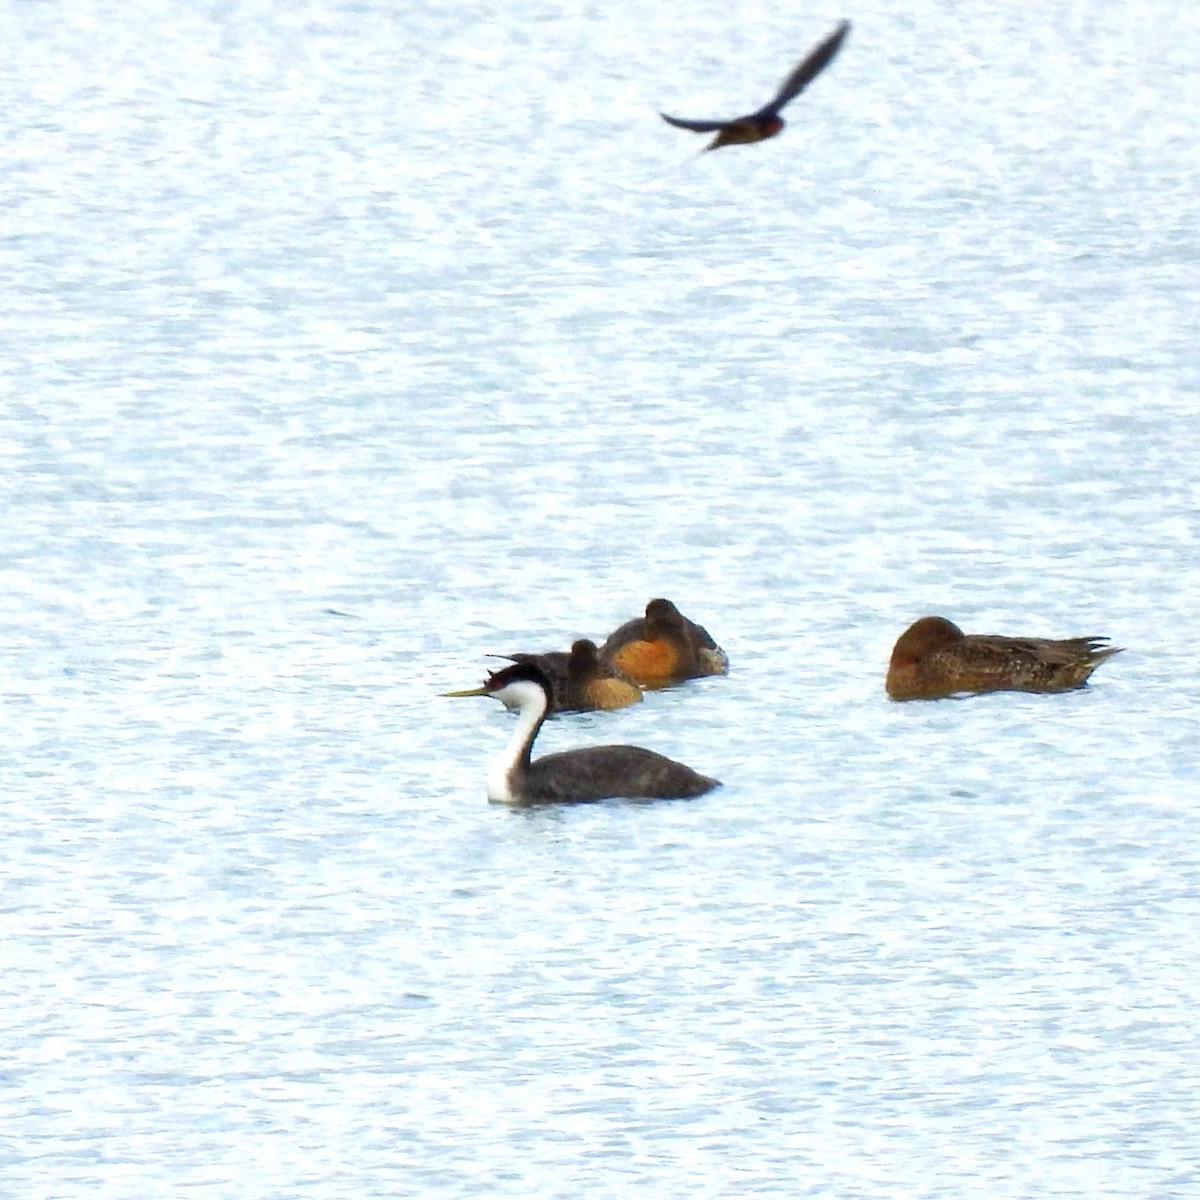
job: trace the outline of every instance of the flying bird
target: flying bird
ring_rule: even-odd
[[[776,136],[786,124],[779,114],[780,110],[804,90],[807,86],[834,58],[850,29],[850,21],[842,21],[830,35],[813,49],[796,67],[783,83],[775,97],[757,112],[731,120],[688,120],[660,113],[664,120],[676,127],[699,133],[716,133],[717,137],[704,149],[710,151],[727,145],[752,143]]]

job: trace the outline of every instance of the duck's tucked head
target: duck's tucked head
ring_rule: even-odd
[[[962,641],[965,635],[954,623],[943,617],[931,616],[919,619],[904,632],[897,641],[892,653],[892,665],[897,666],[915,663],[934,651]]]
[[[572,644],[568,664],[568,670],[572,675],[587,674],[594,674],[600,667],[598,649],[595,643],[589,639],[579,639]]]
[[[481,687],[443,694],[448,697],[490,696],[500,700],[508,709],[522,709],[537,704],[544,710],[548,705],[552,690],[550,681],[542,669],[532,662],[519,662],[491,674]]]
[[[660,598],[650,600],[646,607],[645,616],[647,637],[652,639],[667,634],[680,634],[684,632],[684,618],[672,601]]]

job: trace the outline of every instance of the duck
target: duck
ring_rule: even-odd
[[[501,656],[514,663],[532,662],[539,666],[552,685],[548,715],[563,712],[577,712],[618,709],[641,701],[643,697],[642,689],[611,665],[602,661],[594,640],[583,638],[575,641],[569,652],[557,651],[537,654],[524,652]]]
[[[657,598],[648,601],[644,616],[626,622],[608,636],[599,651],[599,658],[645,689],[657,689],[697,677],[728,674],[728,656],[704,628],[684,616],[670,600]]]
[[[945,698],[957,693],[978,693],[1007,690],[1044,693],[1057,693],[1084,687],[1095,668],[1124,648],[1109,645],[1106,637],[1078,637],[1062,639],[966,634],[946,617],[928,616],[915,621],[894,644],[885,683],[888,696],[896,700]]]
[[[524,660],[491,674],[481,687],[443,694],[449,697],[490,696],[518,713],[518,724],[507,746],[488,771],[486,796],[494,803],[518,807],[546,804],[592,802],[611,798],[678,799],[699,797],[722,785],[719,781],[654,751],[631,745],[600,745],[558,752],[532,759],[532,747],[549,711],[553,685],[538,663]]]

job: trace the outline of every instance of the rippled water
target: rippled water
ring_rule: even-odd
[[[47,2],[11,6],[3,51],[3,547],[3,994],[0,1176],[13,1196],[921,1196],[1188,1196],[1200,1192],[1200,1046],[1197,609],[1200,15],[1182,3],[966,3],[801,12],[779,4],[670,6],[247,4],[125,6]],[[483,770],[512,727],[499,705],[437,698],[479,680],[490,652],[556,648],[607,632],[657,595],[670,596],[730,652],[733,673],[546,728],[546,748],[627,740],[665,751],[727,782],[703,800],[512,813],[485,803]],[[982,632],[1108,635],[1126,648],[1082,693],[894,705],[881,688],[891,642],[926,611]],[[797,56],[847,14],[852,38],[774,142],[709,155],[654,114],[731,115],[763,101]]]

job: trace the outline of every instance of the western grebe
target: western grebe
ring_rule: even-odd
[[[600,660],[596,644],[589,639],[579,639],[573,643],[570,652],[557,651],[539,654],[521,653],[502,656],[515,663],[532,662],[543,670],[552,687],[549,715],[559,712],[617,709],[643,700],[641,688],[623,675],[614,667]]]
[[[490,695],[519,713],[518,725],[504,753],[495,762],[487,775],[488,800],[516,806],[558,802],[585,802],[617,797],[642,798],[687,798],[701,795],[720,785],[717,781],[650,750],[626,745],[606,745],[553,753],[531,761],[531,748],[547,715],[551,686],[549,679],[535,663],[521,662],[491,674],[482,687],[444,694],[451,697]]]
[[[806,86],[832,61],[850,29],[850,22],[842,21],[831,34],[814,48],[793,70],[781,86],[776,96],[766,106],[751,114],[731,120],[688,120],[659,113],[669,124],[692,132],[713,133],[717,135],[705,149],[711,151],[726,145],[752,143],[775,136],[784,128],[785,122],[779,115],[780,110],[803,91]]]
[[[682,615],[672,602],[659,598],[647,603],[644,617],[626,622],[610,635],[599,651],[601,660],[611,664],[624,675],[646,688],[661,688],[687,679],[728,673],[728,658],[705,629]]]
[[[898,638],[892,653],[885,685],[890,697],[898,700],[943,698],[959,692],[985,692],[1003,690],[1052,693],[1082,688],[1098,665],[1122,649],[1106,645],[1107,637],[1084,637],[1065,639],[1022,638],[991,635],[965,635],[954,623],[942,617],[932,616],[919,619]]]

